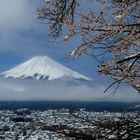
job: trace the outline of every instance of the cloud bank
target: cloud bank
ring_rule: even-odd
[[[28,79],[29,80],[22,80],[6,79],[0,78],[0,100],[18,100],[16,101],[23,100],[27,100],[25,101],[32,100],[68,100],[72,101],[76,100],[83,101],[138,101],[140,100],[140,96],[138,95],[131,89],[122,88],[120,91],[113,96],[107,96],[110,94],[106,94],[102,92],[105,90],[106,85],[105,84],[101,84],[98,82],[92,81],[88,82],[75,80],[54,80],[50,81],[44,80],[40,80],[40,81]]]

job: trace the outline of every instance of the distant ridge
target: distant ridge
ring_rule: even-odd
[[[50,80],[62,78],[71,78],[78,79],[89,80],[93,80],[68,68],[59,63],[52,59],[47,56],[36,56],[21,64],[11,69],[0,74],[0,75],[4,75],[5,78],[9,78],[20,79],[32,78],[37,80],[46,79]]]

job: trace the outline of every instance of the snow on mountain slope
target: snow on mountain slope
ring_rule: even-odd
[[[64,78],[66,77],[78,79],[91,80],[91,79],[72,70],[62,65],[57,62],[46,56],[36,56],[12,69],[5,72],[1,73],[2,76],[3,74],[5,78],[13,78],[18,79],[33,78],[38,80],[41,79],[46,79],[51,80],[55,79]]]

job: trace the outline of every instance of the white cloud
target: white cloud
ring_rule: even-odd
[[[66,81],[60,81],[56,80],[52,81],[43,80],[39,81],[33,80],[20,80],[6,79],[2,79],[1,77],[0,82],[0,100],[81,100],[100,101],[136,101],[140,100],[140,96],[135,93],[132,89],[124,87],[120,90],[113,96],[105,97],[108,95],[102,92],[105,90],[105,84],[98,84],[100,83],[94,81],[90,82],[71,81],[72,80]]]
[[[14,29],[27,28],[29,23],[31,23],[31,18],[30,16],[32,7],[29,7],[29,1],[27,0],[0,0],[0,29],[3,30],[9,30]]]
[[[16,55],[25,57],[24,56],[25,54],[29,55],[35,54],[36,56],[37,52],[39,54],[43,52],[46,52],[46,48],[44,47],[46,42],[46,40],[43,42],[41,37],[43,36],[43,31],[46,33],[44,36],[45,39],[47,32],[42,29],[43,25],[40,25],[39,21],[37,18],[37,7],[39,7],[39,2],[36,0],[0,0],[0,46],[0,52],[4,52],[9,53],[9,52]],[[46,29],[46,24],[45,27]]]

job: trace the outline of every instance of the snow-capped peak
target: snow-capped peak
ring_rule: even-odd
[[[72,78],[78,79],[91,80],[91,79],[72,70],[64,66],[57,62],[46,56],[36,56],[25,62],[12,69],[5,72],[1,73],[2,76],[3,74],[5,78],[14,78],[18,79],[33,78],[38,80],[41,79],[46,79],[51,80],[61,78],[67,77]]]

